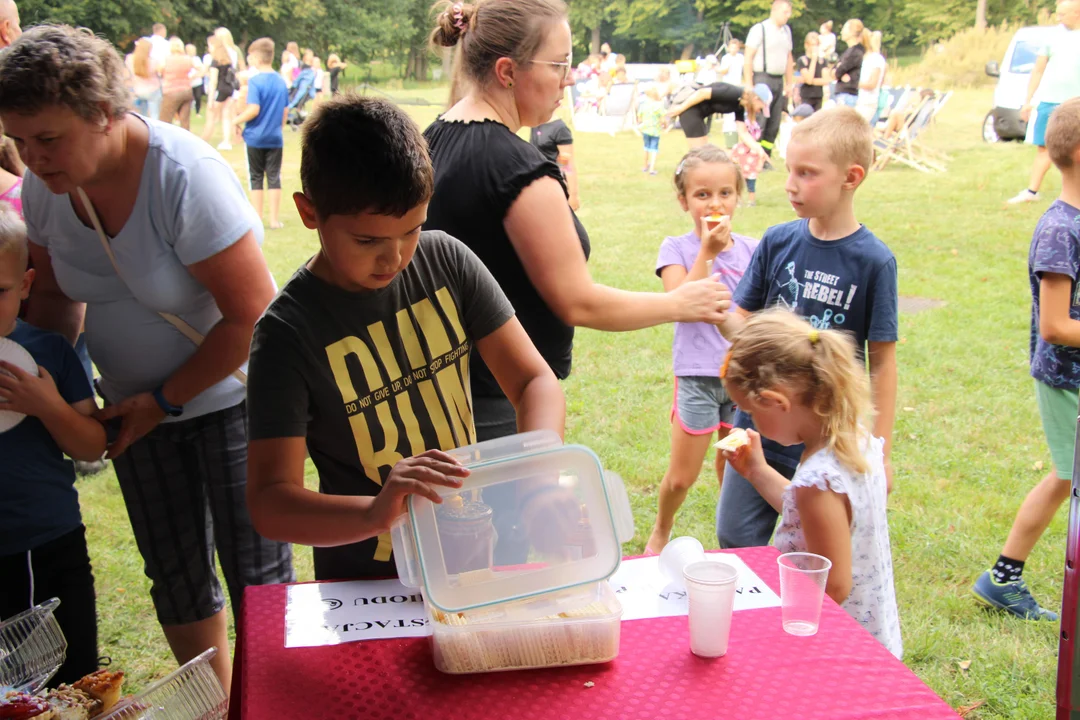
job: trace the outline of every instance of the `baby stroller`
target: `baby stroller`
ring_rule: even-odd
[[[307,114],[304,108],[313,95],[315,75],[314,70],[307,66],[303,66],[292,86],[289,96],[287,123],[294,131],[299,129],[306,118]]]

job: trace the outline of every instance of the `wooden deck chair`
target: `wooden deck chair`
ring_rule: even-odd
[[[937,98],[930,95],[915,105],[899,132],[893,138],[880,138],[874,141],[874,146],[877,156],[872,169],[880,170],[895,161],[923,172],[944,172],[946,168],[939,158],[930,157],[920,140],[920,135],[930,123]]]

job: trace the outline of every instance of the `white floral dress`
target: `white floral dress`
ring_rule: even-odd
[[[886,511],[886,478],[884,469],[883,442],[880,438],[871,438],[865,454],[870,469],[866,475],[856,474],[842,465],[831,451],[822,449],[800,464],[783,496],[782,518],[773,543],[782,553],[808,550],[795,500],[795,488],[810,487],[846,495],[851,506],[852,570],[852,590],[841,606],[899,659],[903,655]]]

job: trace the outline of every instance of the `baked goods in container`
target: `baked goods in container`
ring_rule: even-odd
[[[621,609],[613,595],[585,606],[564,611],[555,615],[522,621],[509,617],[498,623],[473,623],[467,613],[446,613],[432,608],[434,654],[437,668],[446,673],[468,673],[530,668],[563,666],[607,662],[618,655]]]
[[[54,711],[45,699],[21,692],[9,691],[0,698],[0,720],[55,720],[56,716]]]
[[[58,688],[51,690],[46,694],[45,698],[56,713],[55,720],[88,720],[100,714],[104,706],[102,702],[83,691],[62,683]]]
[[[101,712],[107,712],[120,700],[124,674],[123,672],[111,672],[103,668],[85,676],[75,683],[73,687],[86,693],[90,696],[99,700],[102,704]]]

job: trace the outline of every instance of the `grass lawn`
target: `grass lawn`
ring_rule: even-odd
[[[890,503],[892,540],[907,665],[957,709],[986,700],[969,718],[1051,718],[1053,709],[1058,626],[1027,624],[981,610],[968,590],[975,577],[995,560],[1019,502],[1051,463],[1037,417],[1027,359],[1029,312],[1026,259],[1032,228],[1047,202],[1004,210],[1003,201],[1025,185],[1034,150],[1020,145],[987,146],[980,140],[980,124],[991,103],[990,91],[958,91],[930,134],[933,143],[953,154],[948,174],[926,175],[898,167],[870,176],[857,196],[858,215],[899,257],[901,295],[945,301],[942,308],[901,316],[900,383],[894,454],[896,485]],[[655,513],[655,490],[667,466],[671,327],[625,334],[578,331],[573,376],[564,384],[568,402],[568,440],[590,446],[629,483],[638,533],[625,552],[641,552]],[[674,197],[670,177],[687,144],[678,131],[662,137],[658,177],[642,175],[641,141],[632,135],[579,135],[576,142],[583,206],[580,215],[592,238],[591,271],[597,281],[628,289],[660,290],[653,268],[660,240],[690,228]],[[80,483],[99,600],[101,652],[128,673],[135,688],[175,667],[156,622],[119,491],[111,471]],[[1059,608],[1067,516],[1063,509],[1031,557],[1026,575],[1037,597],[1050,607]],[[284,230],[267,233],[264,250],[279,285],[314,251],[318,240],[302,226],[287,197]],[[675,535],[693,535],[715,548],[713,520],[717,489],[710,457],[677,520]],[[795,217],[783,192],[783,174],[775,171],[759,179],[758,207],[739,211],[735,230],[758,237],[768,226]],[[298,189],[298,134],[288,133],[283,176],[286,193]],[[313,578],[310,551],[297,547],[297,570],[300,580]],[[433,120],[437,107],[408,106],[421,127]],[[242,176],[245,168],[242,144],[224,155]],[[397,92],[397,96],[444,98],[443,90]],[[1056,195],[1060,178],[1052,171],[1044,191]]]

